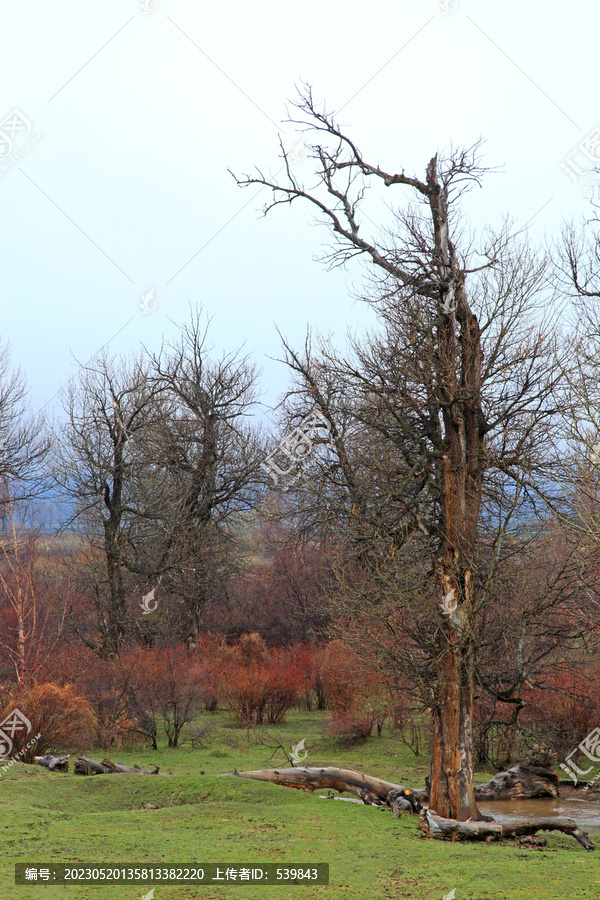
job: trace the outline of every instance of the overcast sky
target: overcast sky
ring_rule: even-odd
[[[597,49],[600,7],[589,0],[573,0],[568,4],[538,0],[407,0],[268,2],[165,0],[67,0],[2,2],[0,137],[1,280],[1,332],[30,381],[34,407],[49,403],[64,382],[104,344],[119,353],[174,337],[191,304],[201,303],[212,319],[211,340],[216,348],[244,347],[264,369],[264,400],[273,402],[286,383],[285,369],[267,358],[281,355],[275,326],[299,345],[308,325],[342,339],[347,328],[362,328],[372,320],[370,310],[351,296],[361,274],[360,266],[329,272],[316,259],[328,237],[308,207],[279,208],[261,219],[265,194],[239,189],[227,171],[250,172],[254,163],[278,171],[278,135],[291,148],[300,137],[282,121],[299,81],[309,82],[371,161],[421,177],[432,153],[485,138],[485,163],[501,167],[468,202],[475,227],[510,214],[539,240],[558,231],[563,217],[580,216],[586,209],[584,176],[568,176],[561,164],[568,160],[580,171],[594,164],[594,131],[600,124]],[[149,313],[139,305],[150,290]]]

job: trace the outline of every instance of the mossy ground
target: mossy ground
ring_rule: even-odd
[[[276,738],[288,748],[305,738],[309,765],[336,765],[363,770],[386,779],[420,787],[429,768],[426,755],[416,757],[390,732],[345,749],[323,733],[327,713],[290,712],[285,725],[252,732],[233,727],[225,712],[201,717],[214,725],[202,747],[114,752],[89,749],[87,755],[143,765],[157,764],[165,774],[154,777],[128,776],[79,777],[16,763],[0,780],[0,839],[3,851],[0,874],[0,900],[55,900],[138,900],[150,890],[142,885],[88,886],[14,885],[14,862],[151,864],[217,862],[233,864],[276,862],[283,864],[327,862],[330,866],[329,886],[155,886],[155,900],[232,897],[238,900],[303,898],[390,900],[440,900],[454,888],[456,900],[568,900],[600,897],[600,836],[594,836],[599,850],[588,854],[573,839],[548,833],[548,850],[531,852],[515,844],[463,844],[425,840],[417,830],[415,816],[393,820],[389,810],[330,800],[273,785],[216,776],[227,771],[287,765],[280,750],[270,760]],[[153,803],[161,809],[142,810],[143,803]]]

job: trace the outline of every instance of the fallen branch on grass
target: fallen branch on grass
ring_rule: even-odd
[[[414,790],[355,771],[333,767],[314,768],[296,767],[276,770],[265,769],[239,772],[235,770],[218,777],[240,777],[269,782],[309,792],[322,789],[333,791],[354,793],[366,804],[391,807],[396,818],[404,811],[419,812],[428,795],[428,790]],[[496,840],[534,834],[541,830],[556,830],[572,836],[587,850],[594,850],[594,845],[587,834],[579,829],[574,820],[562,817],[514,820],[499,824],[492,820],[470,821],[462,822],[441,817],[431,810],[422,810],[418,828],[431,837],[450,840]],[[506,773],[501,773],[489,782],[480,786],[482,793],[481,799],[491,800],[509,797],[540,796],[537,791],[544,789],[544,773],[539,773],[540,783],[534,778],[530,780],[524,778],[524,770],[517,765]],[[476,787],[476,798],[480,796]],[[537,792],[530,795],[527,790]]]
[[[78,758],[74,763],[74,773],[82,775],[115,774],[131,774],[154,775],[159,774],[159,767],[155,767],[151,770],[140,768],[138,765],[130,766],[114,763],[107,759],[100,761],[93,760],[85,756]]]
[[[559,780],[553,770],[551,757],[544,753],[532,753],[507,770],[496,775],[486,783],[475,785],[475,797],[477,801],[490,801],[512,799],[531,799],[541,797],[548,797],[557,798],[559,794]]]
[[[580,831],[575,821],[565,817],[533,818],[526,820],[510,820],[502,824],[485,821],[467,821],[463,822],[438,816],[432,809],[421,811],[418,828],[428,836],[438,839],[453,840],[480,840],[489,841],[525,835],[534,835],[538,831],[560,831],[573,837],[587,850],[593,851],[595,848],[587,833]]]
[[[236,771],[225,774],[219,777],[235,776],[270,782],[310,792],[320,789],[329,789],[356,794],[365,804],[391,807],[396,818],[404,808],[408,812],[408,806],[412,807],[412,811],[417,812],[421,809],[421,802],[427,795],[427,790],[414,790],[352,770],[330,767],[318,768],[295,767],[286,769],[270,770],[266,769],[240,772]]]
[[[35,764],[42,766],[54,771],[68,771],[68,762],[70,754],[64,755],[66,756],[57,757],[51,754],[47,754],[44,756],[35,756],[34,758]]]
[[[294,767],[274,770],[268,769],[227,773],[228,776],[237,776],[270,782],[310,792],[319,789],[330,789],[357,794],[366,804],[391,806],[396,818],[402,809],[409,811],[400,800],[408,801],[416,813],[429,798],[429,787],[422,789],[412,789],[352,770],[329,767],[318,768]],[[504,772],[499,773],[487,782],[474,786],[476,801],[488,801],[514,799],[528,799],[542,797],[559,797],[558,777],[553,772],[551,759],[548,755],[536,753],[527,757]]]

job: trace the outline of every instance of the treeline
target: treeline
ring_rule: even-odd
[[[308,336],[301,350],[283,342],[288,380],[272,434],[259,425],[258,375],[249,357],[213,350],[200,311],[193,312],[174,342],[121,359],[102,353],[79,369],[62,396],[63,412],[52,429],[28,413],[24,378],[12,370],[7,349],[0,360],[0,661],[4,689],[12,699],[46,685],[75,685],[100,729],[110,702],[85,686],[87,672],[96,672],[94,684],[112,683],[125,699],[116,720],[145,721],[143,737],[154,741],[160,724],[172,744],[200,701],[225,705],[241,724],[269,723],[307,696],[324,695],[342,734],[364,735],[390,720],[418,747],[420,722],[433,721],[435,808],[453,815],[456,745],[467,748],[460,761],[463,812],[470,808],[471,755],[492,760],[540,742],[562,751],[584,737],[597,688],[600,653],[600,339],[597,219],[569,227],[549,250],[535,247],[508,226],[486,230],[461,247],[462,193],[484,177],[477,146],[428,161],[424,180],[370,166],[307,92],[299,107],[318,135],[311,154],[318,171],[313,195],[303,190],[287,166],[282,186],[257,176],[239,183],[269,185],[275,197],[312,203],[327,218],[336,242],[328,260],[341,265],[357,254],[371,261],[373,279],[364,293],[378,320],[373,330],[336,348],[329,338]],[[366,178],[417,196],[395,214],[394,232],[366,239],[358,215]],[[296,661],[316,672],[333,647],[343,647],[362,686],[343,708],[317,678],[305,686]],[[63,531],[78,526],[71,543],[41,548],[28,505],[50,492],[68,509]],[[169,685],[190,685],[192,699],[172,699]],[[144,694],[135,667],[147,673],[152,692]]]
[[[3,530],[0,551],[0,662],[5,710],[20,704],[36,714],[49,746],[122,743],[193,740],[197,713],[226,708],[241,726],[277,724],[293,706],[330,711],[329,731],[344,741],[365,738],[388,723],[417,752],[428,746],[427,727],[435,669],[432,659],[439,621],[450,612],[426,585],[432,538],[391,515],[391,508],[407,501],[389,494],[391,479],[398,477],[399,457],[382,442],[378,454],[366,439],[375,425],[362,420],[331,438],[342,418],[328,405],[329,426],[310,440],[309,452],[301,429],[288,456],[298,477],[288,491],[274,488],[266,460],[273,441],[247,422],[252,396],[247,365],[233,359],[209,366],[196,317],[175,349],[135,363],[105,357],[81,371],[68,391],[64,424],[53,432],[29,421],[24,406],[10,426],[30,442],[29,452],[3,476]],[[590,526],[596,509],[597,462],[588,433],[559,466],[547,445],[553,482],[543,487],[558,508],[536,515],[526,496],[514,504],[515,515],[494,520],[503,505],[503,487],[490,481],[489,506],[479,525],[478,587],[484,607],[475,632],[478,660],[474,720],[475,758],[503,766],[519,752],[541,744],[564,754],[591,730],[597,714],[597,536]],[[60,489],[72,512],[60,534],[39,534],[29,513],[36,498]],[[360,519],[341,483],[341,466],[355,466],[351,486],[367,498]],[[197,395],[185,380],[189,356],[196,361]],[[282,422],[281,447],[301,412]],[[178,383],[188,384],[183,400]]]

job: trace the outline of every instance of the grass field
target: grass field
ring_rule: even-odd
[[[55,900],[138,900],[149,892],[151,885],[77,886],[41,885],[14,886],[14,863],[154,864],[210,862],[232,864],[275,862],[283,864],[324,862],[330,865],[330,885],[248,886],[154,886],[154,900],[231,897],[242,900],[314,897],[333,900],[405,898],[409,900],[440,900],[454,889],[456,900],[569,900],[600,897],[600,850],[589,854],[572,839],[548,833],[548,850],[532,852],[513,844],[461,844],[425,840],[417,830],[415,815],[393,820],[389,810],[330,800],[273,785],[216,776],[227,771],[288,765],[280,751],[272,758],[268,740],[278,738],[288,748],[305,737],[309,765],[338,765],[359,769],[405,785],[423,786],[428,767],[426,756],[416,757],[389,732],[347,749],[322,732],[327,713],[291,712],[285,725],[254,732],[233,727],[224,712],[202,717],[214,725],[201,747],[110,753],[90,748],[86,755],[142,765],[158,764],[166,775],[80,777],[16,763],[0,780],[0,835],[1,845],[0,900]],[[143,810],[143,803],[153,803],[161,809]],[[478,781],[493,773],[480,771]]]

